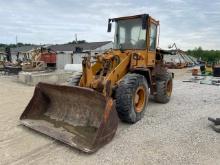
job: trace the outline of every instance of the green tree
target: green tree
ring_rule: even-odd
[[[197,58],[197,59],[201,58],[203,60],[211,63],[216,62],[220,60],[220,51],[218,50],[203,50],[201,46],[197,47],[199,48],[195,48],[192,50],[188,50],[187,53],[188,54]]]

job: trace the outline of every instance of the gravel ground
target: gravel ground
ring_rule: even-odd
[[[41,134],[35,132],[19,124],[19,117],[30,99],[33,93],[34,88],[17,83],[8,78],[0,77],[0,164],[20,164],[24,165],[29,164],[37,165],[42,164],[52,165],[59,164],[63,165],[74,164],[129,164],[162,164],[166,165],[175,164],[214,164],[212,165],[220,164],[220,134],[214,132],[210,127],[210,122],[206,121],[208,116],[215,117],[220,117],[220,87],[193,83],[185,83],[180,80],[189,77],[189,73],[186,73],[186,70],[178,70],[176,76],[172,99],[168,104],[158,104],[150,101],[148,108],[143,119],[134,125],[130,125],[120,122],[116,135],[112,141],[95,153],[90,155],[81,152]]]

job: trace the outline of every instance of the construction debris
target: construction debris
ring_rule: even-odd
[[[210,79],[206,80],[204,80],[200,81],[200,85],[201,84],[213,85],[220,86],[220,79],[218,79],[211,77]]]
[[[27,56],[29,56],[30,54],[31,57],[22,63],[22,70],[26,72],[39,71],[43,71],[47,69],[56,69],[56,53],[53,51],[52,51],[49,49],[41,47],[41,48],[31,50],[28,52],[23,53]]]
[[[205,78],[206,77],[198,76],[192,76],[191,78],[187,80],[183,80],[182,82],[192,82],[197,83],[201,80],[204,80]]]
[[[220,65],[215,65],[213,68],[213,76],[218,77],[220,77]]]
[[[199,70],[195,68],[193,69],[192,70],[192,74],[193,76],[197,76],[199,71]]]
[[[193,57],[186,54],[187,53],[177,48],[176,44],[175,43],[171,46],[168,47],[171,48],[176,47],[174,48],[176,49],[172,50],[172,54],[173,55],[169,54],[164,55],[164,60],[167,67],[171,69],[181,69],[186,67],[190,67],[194,66],[198,64],[197,59]]]
[[[204,84],[209,85],[213,85],[220,86],[220,78],[210,76],[206,76],[202,75],[204,76],[192,76],[190,79],[181,81],[184,82],[190,82]]]
[[[0,72],[4,71],[4,66],[5,58],[5,54],[6,53],[0,52]]]
[[[210,126],[213,128],[214,132],[215,131],[219,133],[220,133],[220,118],[216,118],[216,119],[210,117],[207,119],[215,124]]]

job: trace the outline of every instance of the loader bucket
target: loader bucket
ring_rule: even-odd
[[[94,152],[102,146],[110,141],[113,137],[117,129],[118,123],[118,118],[117,113],[115,109],[115,104],[112,98],[103,96],[102,94],[92,89],[87,88],[66,86],[57,85],[42,83],[40,83],[36,86],[34,94],[28,105],[23,113],[20,118],[21,122],[26,126],[63,142],[71,146],[79,149],[85,152]]]

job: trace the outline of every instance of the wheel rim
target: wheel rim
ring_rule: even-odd
[[[172,80],[169,80],[167,83],[167,87],[166,90],[167,88],[166,92],[167,96],[171,96],[172,90]]]
[[[135,111],[139,113],[142,111],[143,111],[143,109],[145,105],[146,95],[145,89],[142,85],[141,87],[138,87],[135,93],[134,104],[135,102]]]

